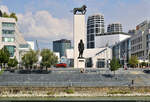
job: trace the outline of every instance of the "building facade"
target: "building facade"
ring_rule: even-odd
[[[117,23],[111,23],[113,24],[109,24],[107,28],[107,32],[109,33],[116,32],[123,32],[122,25],[123,24]]]
[[[134,29],[132,29],[128,31],[129,34],[134,35],[136,32],[136,30]]]
[[[111,59],[112,59],[112,49],[108,47],[103,47],[105,48],[99,48],[89,49],[85,49],[83,54],[83,58],[84,57],[86,61],[85,65],[87,66],[85,67],[96,68],[109,68],[109,64]],[[67,49],[66,52],[66,57],[68,60],[68,66],[73,66],[73,59],[74,61],[73,52],[74,52],[73,49]]]
[[[53,41],[53,51],[55,52],[59,52],[60,53],[60,57],[65,56],[67,55],[65,53],[66,49],[70,49],[71,47],[71,41],[70,40],[62,39],[60,40]]]
[[[0,49],[4,47],[6,47],[10,54],[10,56],[11,58],[16,57],[19,62],[21,61],[21,58],[23,54],[27,51],[29,51],[30,47],[28,43],[26,42],[21,34],[18,29],[16,21],[14,18],[8,18],[0,17]]]
[[[104,16],[100,14],[95,14],[93,15],[88,17],[87,24],[87,48],[95,48],[95,37],[96,35],[100,35],[100,34],[104,33]]]
[[[95,47],[98,48],[109,46],[112,46],[118,43],[119,42],[120,42],[130,37],[131,35],[127,33],[119,32],[121,33],[115,32],[111,33],[105,33],[100,35],[96,35],[95,40]]]
[[[131,43],[130,38],[128,38],[124,40],[115,44],[112,48],[112,57],[114,58],[115,56],[115,58],[120,60],[120,64],[123,65],[127,64],[129,60],[129,59],[131,56]]]
[[[139,60],[144,61],[149,60],[148,57],[150,49],[150,21],[147,21],[147,20],[143,22],[136,26],[136,32],[131,38],[131,55],[137,56]]]

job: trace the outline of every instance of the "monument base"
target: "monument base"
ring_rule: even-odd
[[[85,59],[83,58],[78,58],[77,63],[77,68],[85,68]]]

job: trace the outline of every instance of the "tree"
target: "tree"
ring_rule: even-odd
[[[18,20],[18,19],[15,13],[11,13],[10,16],[10,18],[14,18],[17,22]]]
[[[8,64],[8,66],[12,68],[12,67],[16,67],[18,63],[17,59],[16,58],[16,57],[12,59],[9,59]]]
[[[131,58],[129,60],[129,65],[134,68],[136,67],[138,63],[138,59],[137,56],[131,56]]]
[[[57,56],[55,56],[53,52],[52,52],[48,49],[43,49],[41,52],[42,59],[41,64],[42,67],[46,67],[46,71],[48,67],[52,67],[51,66],[56,64],[58,60]]]
[[[30,68],[28,67],[32,68],[34,64],[38,61],[38,56],[37,51],[34,51],[30,49],[30,51],[29,51],[25,54],[24,55],[22,58],[22,63],[26,68]]]
[[[2,17],[9,18],[9,16],[5,11],[2,15]]]
[[[10,55],[9,52],[6,47],[3,47],[0,51],[0,66],[3,67],[3,64],[5,68],[5,64],[8,63]]]
[[[18,20],[18,19],[15,13],[11,13],[10,15],[5,12],[2,14],[2,17],[9,18],[14,18],[17,22]]]
[[[119,61],[115,58],[113,58],[110,62],[110,70],[113,71],[114,71],[114,75],[115,75],[115,71],[119,69],[120,67]]]

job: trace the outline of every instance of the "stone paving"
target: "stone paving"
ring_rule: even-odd
[[[0,86],[44,86],[59,87],[74,86],[79,87],[77,86],[87,87],[106,86],[127,86],[131,85],[132,80],[134,80],[134,86],[150,86],[150,73],[145,73],[142,71],[146,69],[131,69],[127,70],[121,69],[117,71],[116,70],[116,74],[113,78],[113,72],[112,72],[107,69],[85,69],[87,70],[83,73],[80,72],[80,69],[74,69],[70,68],[66,69],[59,68],[61,69],[53,69],[47,74],[37,74],[33,73],[29,74],[20,74],[18,70],[13,73],[7,71],[0,75]]]

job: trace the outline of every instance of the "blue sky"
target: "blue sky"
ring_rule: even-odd
[[[52,41],[64,38],[71,39],[72,41],[73,33],[72,34],[73,28],[72,24],[73,20],[73,16],[71,12],[69,11],[71,10],[75,7],[79,7],[84,4],[88,6],[87,11],[86,18],[90,15],[94,14],[95,13],[100,13],[104,15],[105,21],[105,29],[109,23],[118,22],[122,23],[124,32],[126,32],[130,29],[134,29],[136,25],[147,19],[149,19],[150,15],[150,0],[0,0],[0,9],[1,9],[6,12],[10,13],[11,12],[15,12],[17,15],[19,19],[18,24],[21,34],[22,33],[26,40],[31,40],[35,41],[37,39],[39,43],[40,48],[52,48]]]

